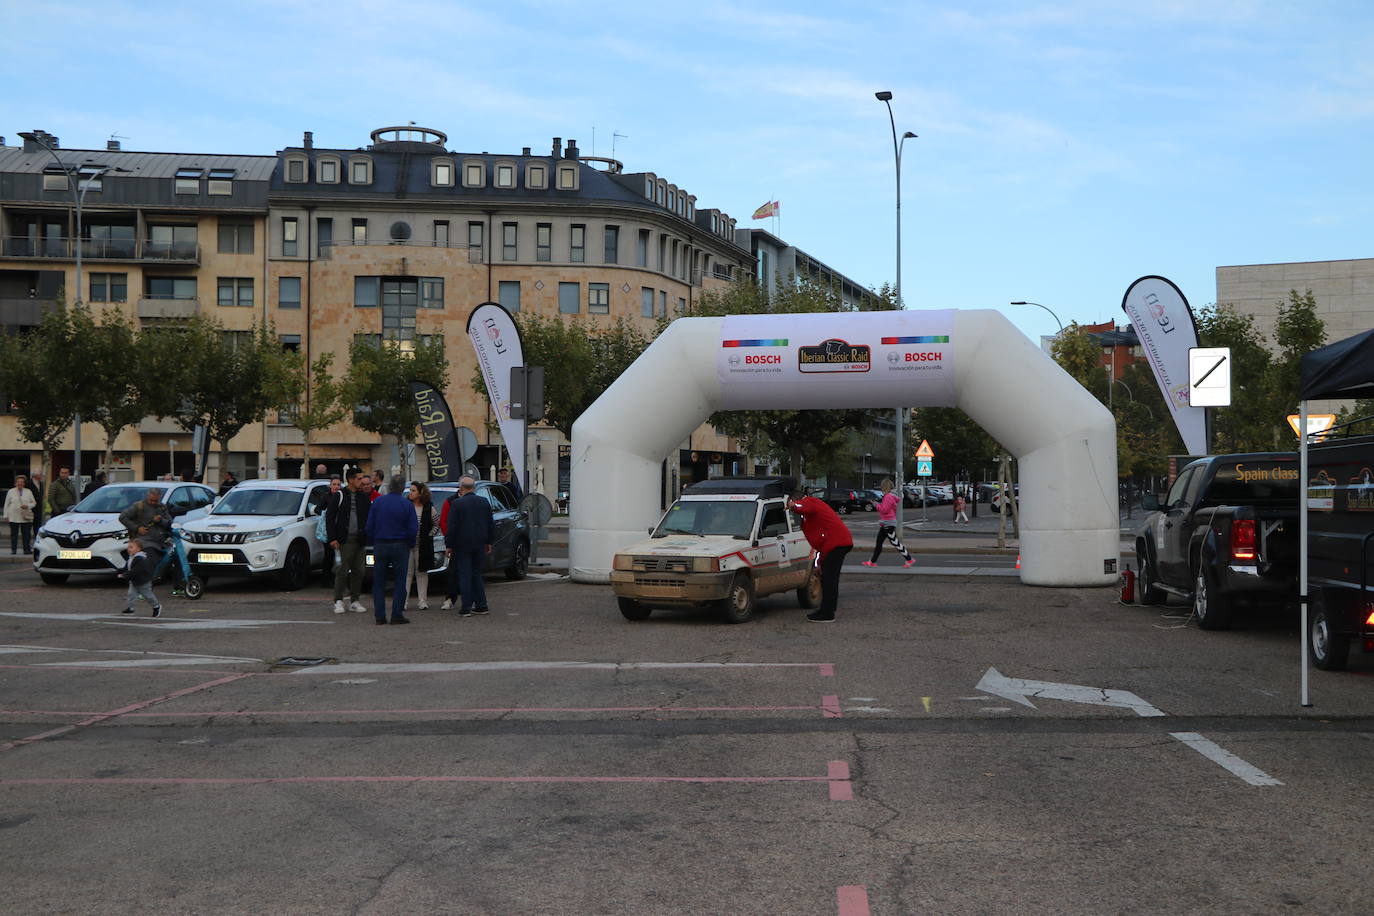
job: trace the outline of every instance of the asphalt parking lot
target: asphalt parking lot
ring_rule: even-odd
[[[491,616],[459,619],[430,607],[408,627],[374,627],[371,614],[332,615],[324,589],[282,593],[256,583],[215,583],[200,602],[168,598],[162,619],[119,617],[122,595],[112,583],[45,588],[24,565],[0,566],[0,825],[6,905],[12,912],[569,913],[1368,913],[1366,812],[1374,798],[1374,656],[1356,656],[1348,673],[1313,672],[1313,708],[1299,709],[1296,628],[1286,615],[1268,612],[1233,633],[1200,633],[1177,610],[1120,606],[1113,590],[1029,589],[1009,577],[869,575],[846,569],[838,623],[812,625],[787,597],[763,599],[756,621],[727,627],[704,615],[658,613],[640,624],[623,620],[607,590],[555,578],[489,582]],[[304,669],[272,664],[286,657],[331,659]]]

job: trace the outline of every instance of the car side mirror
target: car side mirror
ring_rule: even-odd
[[[1160,507],[1160,502],[1158,498],[1155,494],[1148,493],[1141,496],[1141,506],[1144,511],[1158,511]]]

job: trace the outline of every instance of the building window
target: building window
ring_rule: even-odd
[[[666,291],[660,291],[659,316],[666,316],[667,312],[667,303],[668,295]]]
[[[575,282],[560,282],[558,286],[558,303],[560,313],[575,314],[580,313],[580,284]]]
[[[515,188],[515,167],[511,164],[503,164],[496,165],[495,175],[496,187],[501,188]]]
[[[604,229],[604,262],[608,264],[615,264],[618,260],[618,249],[619,227],[612,225],[607,225]]]
[[[278,294],[278,307],[284,309],[299,309],[301,305],[301,279],[297,277],[279,277]]]
[[[651,174],[646,174],[645,179],[645,197],[652,201],[654,197],[655,180]]]
[[[354,158],[350,160],[350,183],[358,185],[367,185],[371,183],[371,161],[364,158]]]
[[[157,299],[195,300],[197,296],[197,280],[192,277],[145,277],[146,299]]]
[[[588,283],[588,314],[609,314],[609,283]]]
[[[642,317],[650,318],[654,317],[654,289],[646,287],[641,287],[641,311]]]
[[[286,161],[286,181],[290,183],[302,183],[306,181],[306,160],[299,158],[291,158]]]
[[[520,311],[521,293],[521,285],[519,281],[498,281],[498,303],[508,311],[513,313]]]
[[[469,251],[469,261],[481,263],[484,244],[484,223],[471,220],[468,224],[468,237],[467,244]]]
[[[444,309],[444,279],[436,277],[421,277],[420,282],[420,296],[419,307],[423,309]]]
[[[658,243],[658,249],[657,268],[660,272],[664,272],[666,267],[667,253],[667,236],[660,233]]]
[[[174,190],[176,195],[196,195],[200,193],[200,181],[204,170],[192,168],[176,169],[174,180]]]
[[[282,257],[295,257],[298,253],[298,218],[282,218],[281,222],[282,240]]]
[[[569,261],[576,263],[581,263],[585,261],[585,225],[573,224],[570,228],[570,248]]]
[[[676,201],[677,197],[675,189],[667,189],[667,198],[666,205],[669,210],[676,210]]]
[[[419,281],[415,278],[381,278],[382,304],[382,327],[384,340],[413,340],[415,336],[416,320],[416,312],[419,296]]]
[[[90,278],[90,286],[89,301],[98,302],[127,302],[127,273],[91,273]]]
[[[368,220],[365,218],[352,218],[352,241],[354,245],[367,245],[367,240]]]
[[[333,218],[318,218],[316,224],[317,243],[319,257],[330,258],[333,242]]]
[[[283,350],[291,352],[300,352],[301,338],[299,334],[280,334],[279,339]]]
[[[253,303],[253,278],[228,278],[220,277],[218,281],[218,306],[252,307]]]
[[[518,223],[507,222],[502,224],[503,238],[503,260],[512,261],[517,260]]]
[[[542,164],[529,164],[526,169],[526,187],[530,189],[536,189],[541,190],[547,188],[547,168]]]
[[[251,222],[243,222],[220,218],[218,226],[218,253],[227,253],[250,254],[254,252],[254,228]]]
[[[451,187],[454,183],[454,164],[447,160],[435,160],[432,164],[432,185],[438,187]]]
[[[686,314],[687,308],[686,298],[679,298],[678,303],[677,314],[681,316]]]
[[[329,158],[320,158],[316,164],[316,178],[319,183],[328,183],[333,184],[339,182],[339,174],[340,160],[331,157]]]
[[[476,188],[480,188],[484,186],[485,172],[485,163],[475,161],[464,163],[463,180],[464,187]]]
[[[671,241],[670,249],[671,253],[670,268],[670,273],[674,276],[678,276],[678,258],[679,248],[678,241],[675,239]]]
[[[551,236],[552,228],[550,223],[539,223],[536,227],[536,260],[543,262],[551,261]]]
[[[213,196],[231,196],[233,192],[233,180],[237,171],[233,169],[210,169],[208,174],[207,193]]]
[[[560,190],[577,190],[577,178],[578,174],[577,167],[573,165],[559,165],[557,172],[557,188]]]
[[[144,249],[144,256],[169,260],[194,260],[198,253],[196,226],[162,225],[153,224],[148,226],[148,241]]]
[[[661,206],[665,204],[666,194],[666,182],[658,181],[656,188],[656,194],[655,201]]]
[[[62,171],[48,170],[44,170],[42,182],[43,180],[42,188],[46,191],[67,191],[70,187],[70,182],[67,173]]]
[[[646,229],[640,229],[638,232],[636,248],[636,265],[640,267],[648,267],[648,253],[650,232]]]
[[[436,220],[433,225],[434,231],[434,245],[438,248],[448,248],[450,244],[450,223],[444,219],[444,221]]]
[[[380,277],[357,276],[355,280],[355,308],[370,308],[378,306],[380,298]]]

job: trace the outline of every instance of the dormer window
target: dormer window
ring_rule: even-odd
[[[696,213],[695,208],[695,197],[688,197],[686,204],[686,218],[694,222]]]
[[[43,173],[43,191],[63,191],[68,190],[70,183],[66,172],[54,166],[48,166]]]
[[[435,187],[452,187],[455,182],[456,171],[455,165],[451,160],[443,159],[434,159],[431,165],[431,184]]]
[[[233,192],[233,180],[236,174],[236,169],[210,169],[207,185],[207,193],[216,196],[231,196]]]
[[[526,167],[526,185],[527,189],[543,190],[547,188],[548,182],[547,166],[542,163],[529,163]]]
[[[341,162],[337,157],[330,156],[326,157],[322,156],[316,161],[316,179],[318,183],[335,184],[339,183]]]
[[[559,164],[557,172],[557,190],[577,190],[578,186],[578,169],[576,165],[570,164]]]
[[[174,180],[174,193],[180,195],[196,195],[200,193],[200,181],[204,173],[203,169],[195,168],[182,168],[176,170]]]
[[[465,160],[462,165],[462,186],[466,188],[484,188],[486,183],[486,166],[483,160]]]
[[[654,177],[650,174],[645,175],[645,189],[644,193],[646,198],[652,201],[655,196],[655,182]]]
[[[514,164],[506,162],[498,162],[495,166],[494,172],[495,188],[512,189],[515,187],[515,168]]]
[[[285,169],[285,180],[289,183],[304,183],[307,179],[307,162],[304,158],[294,157],[286,160]]]
[[[666,183],[661,180],[657,182],[655,200],[657,204],[661,206],[665,205],[666,197]]]
[[[666,206],[670,211],[676,209],[676,205],[677,197],[675,189],[670,188],[667,192],[667,201]]]
[[[370,185],[372,181],[372,161],[366,157],[357,156],[349,159],[349,183],[355,185]]]

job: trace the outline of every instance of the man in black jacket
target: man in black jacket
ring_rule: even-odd
[[[460,479],[459,495],[450,498],[446,521],[445,536],[446,553],[449,557],[448,594],[444,607],[450,607],[461,591],[460,616],[481,615],[488,613],[483,577],[486,555],[492,552],[495,535],[495,526],[491,507],[485,498],[475,492],[475,480],[468,475]]]
[[[330,546],[341,558],[334,579],[334,613],[341,614],[348,610],[361,613],[367,610],[360,602],[362,584],[365,568],[365,536],[370,500],[359,489],[360,471],[355,468],[348,471],[347,485],[329,505],[326,511],[326,531]],[[350,592],[350,604],[346,608],[343,601],[345,588]]]

